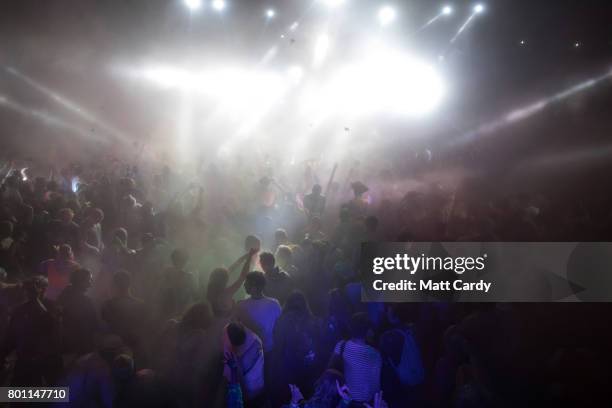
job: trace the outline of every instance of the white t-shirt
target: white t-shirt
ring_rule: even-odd
[[[224,329],[223,342],[224,352],[233,352],[238,361],[237,361],[242,373],[242,388],[245,394],[245,399],[248,400],[255,398],[263,392],[264,388],[264,359],[262,343],[260,339],[250,330],[246,328],[246,339],[243,345],[236,347],[232,346],[227,335],[227,331]],[[230,378],[230,372],[229,368],[226,364],[224,367],[224,376],[229,382]]]
[[[279,302],[272,298],[264,297],[259,299],[249,298],[238,302],[236,309],[236,317],[247,327],[252,330],[261,338],[265,352],[271,351],[273,347],[273,331],[275,323],[281,313],[281,308]]]

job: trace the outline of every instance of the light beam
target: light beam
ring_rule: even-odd
[[[455,35],[451,40],[451,43],[454,43],[470,24],[477,15],[483,13],[484,11],[484,5],[480,4],[477,4],[473,9],[472,13],[459,29]]]
[[[20,114],[39,121],[43,124],[52,127],[71,132],[84,138],[89,138],[100,139],[100,136],[96,134],[92,134],[84,129],[63,120],[46,112],[40,110],[29,108],[11,100],[5,96],[0,95],[0,107],[4,107]]]
[[[514,109],[506,113],[496,120],[481,125],[476,129],[465,134],[454,142],[456,144],[469,143],[475,139],[495,132],[501,129],[529,118],[543,111],[550,106],[587,90],[612,77],[612,70],[605,74],[585,81],[552,95],[522,107]]]
[[[439,13],[430,19],[427,23],[422,26],[420,30],[423,30],[437,21],[441,18],[446,16],[450,16],[453,12],[453,10],[451,6],[448,5],[443,7]]]
[[[129,135],[125,134],[111,125],[103,121],[74,102],[47,87],[40,84],[31,78],[11,67],[6,67],[5,70],[18,78],[34,89],[46,95],[66,109],[79,116],[89,122],[90,122],[114,137],[120,140],[129,140]]]

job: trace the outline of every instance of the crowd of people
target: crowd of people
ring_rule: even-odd
[[[478,407],[523,406],[582,400],[586,392],[584,371],[597,381],[605,381],[606,355],[602,352],[607,336],[593,340],[587,332],[604,325],[592,305],[570,310],[543,305],[423,303],[362,303],[358,266],[360,243],[378,241],[447,241],[556,240],[606,237],[610,218],[595,215],[582,205],[558,204],[541,195],[518,195],[490,200],[470,188],[443,189],[435,184],[397,194],[390,170],[377,179],[358,178],[354,171],[344,185],[332,179],[320,181],[308,163],[297,179],[286,179],[269,163],[251,168],[241,162],[230,169],[212,165],[190,178],[165,166],[139,166],[111,158],[50,169],[41,163],[22,168],[17,162],[6,162],[0,174],[0,322],[2,386],[69,386],[71,407],[278,407],[325,408],[348,407]]]

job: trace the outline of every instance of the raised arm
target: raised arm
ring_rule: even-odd
[[[235,263],[230,266],[230,272],[236,269],[239,264],[243,262],[242,269],[240,275],[236,281],[226,289],[229,293],[233,295],[241,287],[245,280],[248,273],[252,258],[258,251],[255,249],[251,248],[248,253],[239,258]]]

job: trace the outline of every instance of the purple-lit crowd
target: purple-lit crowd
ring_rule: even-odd
[[[610,231],[611,217],[589,218],[588,203],[579,206],[542,195],[519,194],[490,197],[470,187],[445,189],[433,183],[399,193],[391,186],[405,175],[387,169],[375,177],[351,171],[338,183],[335,168],[318,177],[312,163],[304,163],[291,178],[272,164],[209,165],[188,176],[163,165],[136,165],[109,157],[55,166],[29,161],[27,167],[17,161],[0,163],[0,331],[1,385],[6,386],[69,386],[71,407],[295,407],[306,408],[369,407],[487,407],[543,405],[580,398],[580,372],[599,370],[599,344],[583,334],[571,337],[563,325],[590,322],[594,311],[585,305],[577,319],[566,309],[564,321],[546,305],[423,303],[362,303],[358,264],[361,243],[380,241],[517,241],[599,239]],[[576,395],[558,394],[569,389]]]

